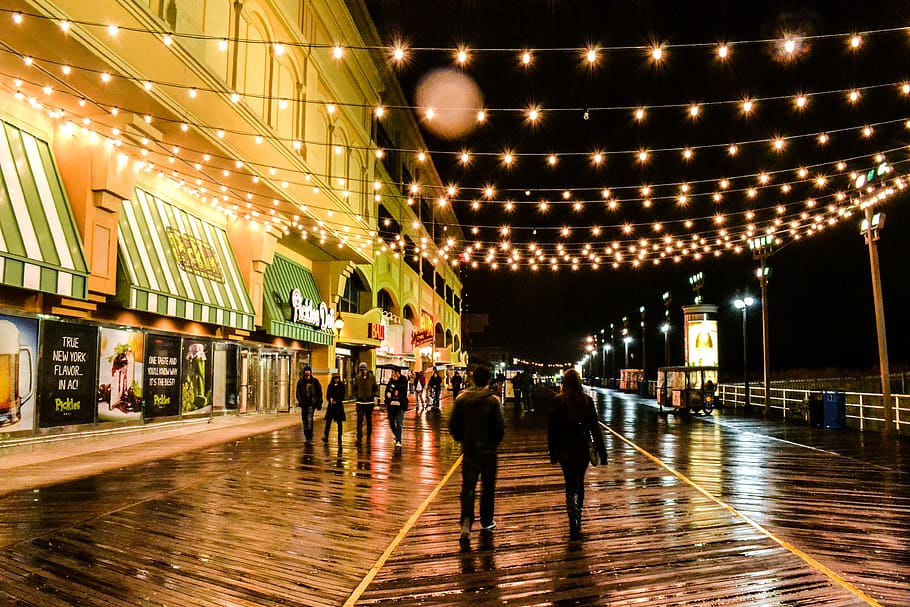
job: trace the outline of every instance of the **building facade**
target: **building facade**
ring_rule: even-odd
[[[460,280],[446,253],[448,240],[463,238],[431,162],[407,151],[424,149],[417,123],[409,111],[383,112],[376,108],[407,105],[362,2],[313,1],[145,0],[124,1],[32,0],[1,5],[6,52],[0,81],[0,402],[0,439],[219,414],[291,410],[298,372],[308,364],[325,382],[333,372],[349,378],[359,362],[399,364],[410,367],[465,364],[467,356],[461,345]]]

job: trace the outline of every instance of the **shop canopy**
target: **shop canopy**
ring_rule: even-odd
[[[6,122],[0,121],[0,284],[81,299],[87,298],[88,267],[66,194],[48,143]]]
[[[264,276],[264,328],[269,334],[323,345],[331,345],[333,338],[332,328],[327,327],[323,329],[318,326],[292,321],[291,294],[295,290],[299,291],[302,301],[310,301],[312,308],[318,308],[322,300],[314,278],[307,268],[276,253],[273,263],[266,269]]]
[[[136,189],[133,200],[123,201],[119,221],[118,239],[120,268],[126,281],[118,280],[118,298],[127,308],[251,331],[254,327],[254,310],[225,231],[141,189]]]

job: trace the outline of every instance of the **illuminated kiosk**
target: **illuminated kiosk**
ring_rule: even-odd
[[[667,407],[675,411],[710,413],[713,409],[718,376],[718,351],[717,306],[710,304],[683,306],[685,333],[685,366],[658,368],[657,398],[661,413]]]

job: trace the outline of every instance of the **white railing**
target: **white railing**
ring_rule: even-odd
[[[847,425],[862,430],[880,430],[884,424],[882,398],[881,393],[843,392],[845,396]],[[770,409],[782,417],[808,420],[808,400],[811,393],[819,394],[817,390],[778,388],[771,387],[769,401]],[[896,394],[892,396],[895,429],[902,433],[910,433],[910,395]],[[719,384],[717,390],[718,399],[726,406],[741,407],[745,405],[745,392],[743,384]],[[751,406],[764,408],[765,404],[764,386],[749,384],[749,399]]]

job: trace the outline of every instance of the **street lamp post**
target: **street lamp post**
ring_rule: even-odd
[[[629,367],[629,345],[632,339],[629,335],[625,335],[623,338],[625,349],[625,368],[628,369]]]
[[[744,372],[744,408],[749,409],[751,405],[750,398],[748,366],[747,341],[747,309],[756,302],[749,295],[742,298],[738,298],[733,302],[736,308],[742,310],[743,355]]]
[[[642,349],[642,365],[643,377],[646,377],[646,321],[646,310],[645,306],[641,306],[640,309],[641,321],[640,325],[641,327]]]
[[[665,348],[665,367],[669,367],[669,343],[668,338],[670,326],[668,322],[666,322],[661,326],[661,330],[664,334]]]
[[[605,338],[605,330],[601,328],[600,332],[601,336],[602,352],[602,378],[605,379],[606,377],[606,358],[607,346]]]

